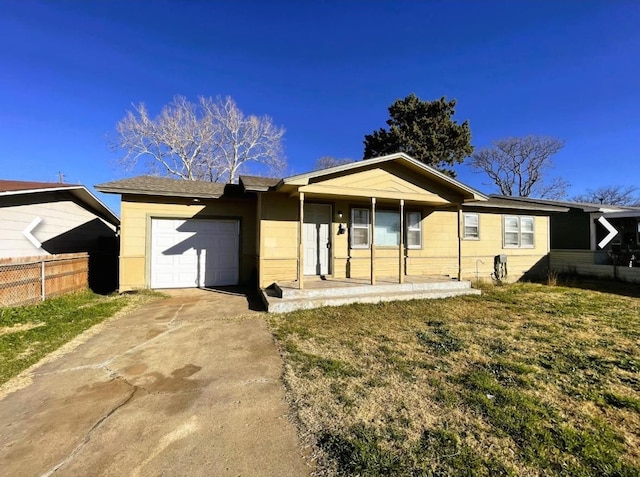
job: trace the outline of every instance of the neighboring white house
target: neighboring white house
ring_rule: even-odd
[[[100,251],[106,241],[114,242],[121,220],[82,185],[5,180],[0,180],[0,258],[9,257],[36,256],[63,253]]]

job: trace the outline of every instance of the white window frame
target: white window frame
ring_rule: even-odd
[[[350,241],[350,248],[355,249],[366,249],[370,248],[371,240],[370,225],[371,221],[370,210],[371,209],[358,207],[351,208]],[[366,229],[367,233],[367,244],[355,244],[353,243],[355,235],[354,233],[355,229]],[[355,217],[355,211],[361,211],[366,212],[367,222],[366,224],[356,224]]]
[[[407,249],[422,249],[422,213],[417,211],[406,211],[405,216],[406,230],[405,241],[405,245]],[[415,245],[409,245],[409,231],[414,232],[418,231],[419,244]],[[409,217],[410,214],[416,214],[420,217],[417,223],[417,227],[411,227]]]
[[[351,210],[350,237],[349,244],[351,249],[368,249],[371,245],[371,212],[369,208],[359,207],[353,207]],[[422,249],[423,245],[422,228],[422,213],[418,211],[405,211],[405,232],[404,240],[406,249]],[[354,229],[367,229],[367,244],[354,244]],[[355,211],[362,211],[366,212],[368,224],[356,224],[355,219]],[[409,245],[408,241],[409,231],[418,233],[419,243],[415,245]],[[417,226],[410,227],[409,214],[416,214],[420,217]],[[386,210],[376,210],[376,213],[394,213],[399,216],[399,211]],[[384,245],[376,244],[377,247],[386,248],[398,247],[399,243],[392,245]]]
[[[464,212],[463,215],[463,240],[480,240],[480,217],[478,213],[468,213]],[[476,221],[476,226],[475,224],[476,231],[475,235],[467,235],[467,217],[471,217],[475,215]],[[474,227],[472,224],[468,227]]]
[[[503,248],[535,248],[535,216],[527,216],[505,215],[503,218]],[[517,243],[513,244],[513,243],[508,244],[506,237],[507,233],[516,234],[517,239]],[[530,220],[532,225],[532,231],[523,231],[523,220]],[[515,218],[517,226],[512,230],[507,231],[507,221]],[[526,234],[531,236],[531,244],[523,244],[522,236]]]

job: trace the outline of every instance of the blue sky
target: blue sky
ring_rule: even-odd
[[[286,128],[285,145],[289,174],[307,171],[320,156],[362,158],[364,135],[384,126],[390,103],[413,92],[426,101],[444,96],[457,99],[456,121],[469,120],[475,147],[485,147],[498,138],[535,134],[556,136],[566,141],[566,146],[556,157],[556,173],[571,182],[570,196],[603,185],[640,185],[640,2],[634,1],[325,1],[303,2],[196,1],[3,1],[0,19],[0,176],[7,179],[56,181],[61,171],[66,181],[89,186],[127,176],[113,164],[118,156],[107,148],[106,137],[134,103],[143,102],[155,114],[178,93],[196,101],[197,96],[231,95],[245,114],[267,115]],[[485,178],[463,165],[456,168],[460,180],[485,192],[495,192]],[[118,196],[98,194],[117,213]]]

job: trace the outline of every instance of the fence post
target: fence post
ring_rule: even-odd
[[[45,261],[44,258],[41,262],[41,301],[45,301],[46,297],[45,286]]]

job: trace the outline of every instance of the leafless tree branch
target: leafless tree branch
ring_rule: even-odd
[[[564,142],[556,138],[541,136],[527,136],[520,138],[508,138],[495,141],[493,148],[485,148],[474,153],[470,161],[471,170],[478,173],[485,173],[498,188],[502,195],[526,197],[531,196],[556,199],[566,196],[566,191],[569,185],[567,181],[559,177],[549,178],[548,175],[553,166],[552,156],[558,152],[564,146]]]
[[[640,207],[640,196],[636,195],[638,188],[634,186],[628,186],[614,185],[612,186],[604,186],[593,189],[587,189],[586,193],[574,196],[572,200],[577,202],[625,206]]]
[[[320,170],[351,163],[356,161],[353,159],[348,158],[340,159],[329,156],[323,156],[316,161],[314,165],[314,170]]]
[[[187,180],[205,180],[215,182],[235,182],[239,173],[252,162],[266,167],[269,173],[276,174],[282,171],[286,165],[282,148],[283,128],[274,125],[270,117],[245,116],[230,97],[216,99],[200,97],[195,105],[182,96],[176,96],[160,113],[156,118],[151,118],[144,104],[134,106],[116,126],[118,137],[112,144],[115,149],[125,151],[120,160],[121,165],[130,170],[140,165],[153,174],[172,176]]]

